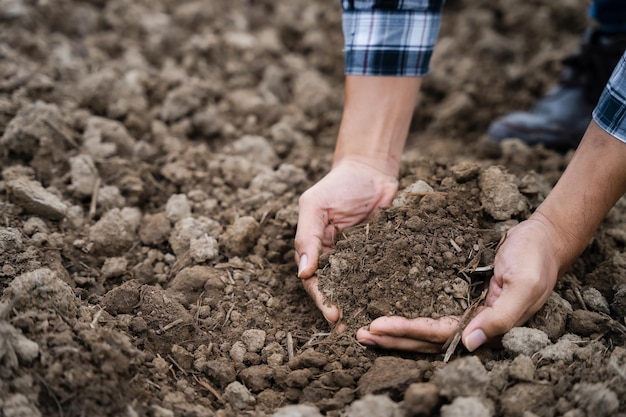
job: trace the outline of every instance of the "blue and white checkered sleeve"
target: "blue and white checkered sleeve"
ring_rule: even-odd
[[[427,73],[440,25],[443,0],[342,0],[345,65],[345,73],[349,75],[416,76],[421,76]]]
[[[596,107],[593,112],[593,117],[597,124],[607,132],[623,142],[626,142],[626,51],[616,67],[603,92]]]

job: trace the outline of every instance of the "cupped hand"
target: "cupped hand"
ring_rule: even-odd
[[[523,324],[542,307],[549,297],[564,266],[564,260],[570,258],[563,238],[557,234],[549,220],[536,212],[530,219],[525,221],[508,231],[495,257],[494,274],[490,281],[488,293],[484,306],[480,307],[474,317],[463,330],[462,342],[469,351],[473,351],[490,340],[505,333],[512,328]],[[408,319],[400,317],[380,317],[372,322],[367,328],[360,329],[357,333],[357,340],[366,345],[390,349],[431,353],[441,351],[444,345],[458,330],[458,318],[446,317],[439,319],[422,318]]]
[[[347,227],[356,225],[371,217],[378,208],[390,205],[398,188],[397,179],[362,161],[345,159],[336,164],[329,173],[300,197],[299,204],[299,216],[295,239],[296,261],[298,265],[298,275],[303,281],[304,287],[329,322],[336,323],[340,317],[339,307],[327,305],[318,287],[318,280],[314,274],[317,268],[320,254],[331,249],[339,232]]]

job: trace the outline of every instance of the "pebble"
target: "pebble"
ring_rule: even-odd
[[[16,203],[29,212],[47,219],[54,220],[61,220],[66,216],[68,208],[57,196],[47,190],[37,181],[24,178],[18,178],[8,182],[7,186]]]
[[[185,194],[173,194],[168,200],[166,204],[165,210],[168,218],[170,222],[175,223],[178,221],[191,216],[191,208],[189,200]]]
[[[407,416],[416,417],[426,417],[432,415],[439,402],[439,388],[434,383],[412,383],[405,392],[404,397],[403,408],[405,409]]]
[[[517,327],[512,329],[503,336],[502,343],[506,351],[514,355],[518,355],[522,354],[531,357],[536,353],[547,346],[551,343],[546,333],[540,330],[524,327]]]
[[[587,383],[583,382],[575,385],[571,394],[572,399],[579,409],[585,410],[588,416],[601,417],[605,417],[614,416],[620,406],[620,402],[615,392],[606,387],[600,383]]]
[[[116,208],[106,212],[89,230],[89,239],[94,245],[94,250],[96,253],[110,256],[116,256],[120,255],[130,247],[134,243],[136,236],[133,224],[129,222],[121,210]]]
[[[441,417],[492,417],[494,412],[486,406],[480,398],[472,397],[457,397],[451,404],[442,406],[440,414]]]
[[[418,195],[422,194],[431,193],[435,191],[429,184],[422,180],[418,180],[417,182],[413,183],[398,193],[397,197],[393,200],[392,205],[394,207],[398,207],[403,206],[410,202],[412,195]]]
[[[256,402],[255,398],[245,386],[239,382],[236,381],[231,383],[226,387],[223,395],[223,399],[231,405],[234,409],[242,410],[246,408],[255,404]]]
[[[78,197],[83,198],[91,196],[99,179],[99,175],[93,159],[89,154],[81,154],[69,159],[70,167],[71,186],[69,187]]]
[[[437,370],[434,375],[432,381],[439,387],[441,395],[448,398],[479,396],[483,395],[486,391],[489,381],[488,373],[481,361],[475,356],[468,356],[456,360],[450,363],[446,366]]]
[[[9,252],[22,250],[23,246],[22,235],[18,229],[14,228],[2,228],[0,231],[0,252]]]
[[[480,174],[479,181],[479,185],[481,190],[480,199],[485,211],[491,215],[495,220],[507,220],[520,213],[526,210],[529,206],[528,201],[519,191],[516,182],[517,180],[515,176],[496,166],[493,166],[488,168]]]
[[[253,352],[259,352],[264,347],[266,338],[266,332],[262,330],[258,329],[249,329],[244,331],[241,337],[241,339],[246,346],[248,351]]]
[[[242,216],[236,220],[233,224],[228,227],[224,234],[220,236],[220,242],[227,256],[231,257],[236,256],[245,256],[254,245],[261,232],[259,223],[252,216]]]
[[[158,244],[166,241],[171,231],[171,225],[166,213],[163,212],[152,214],[145,214],[142,220],[139,231],[139,237],[142,243],[149,246]]]
[[[192,238],[190,241],[190,246],[189,251],[190,255],[194,262],[201,263],[217,258],[219,254],[219,244],[216,239],[205,234],[205,235],[198,238]]]
[[[382,395],[372,395],[370,394],[358,400],[354,401],[346,411],[346,417],[361,417],[365,416],[372,417],[401,417],[402,415],[399,405],[393,401],[388,396]]]
[[[271,417],[323,417],[319,410],[315,407],[308,405],[291,405],[278,409]]]
[[[509,368],[509,376],[514,379],[522,381],[532,381],[534,376],[535,369],[535,365],[532,359],[528,356],[521,354],[516,357],[512,362]]]
[[[610,310],[609,305],[606,299],[598,289],[591,287],[586,287],[582,292],[582,296],[585,303],[589,308],[597,312],[606,314],[610,314]]]

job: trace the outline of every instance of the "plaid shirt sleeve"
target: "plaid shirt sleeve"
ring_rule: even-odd
[[[597,124],[607,132],[623,142],[626,142],[626,54],[625,52],[616,67],[603,92],[596,107],[593,112],[593,117]]]
[[[345,73],[349,75],[418,76],[422,76],[427,73],[439,29],[444,0],[342,0],[343,14],[342,20],[344,37]]]

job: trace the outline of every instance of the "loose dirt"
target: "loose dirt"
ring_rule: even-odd
[[[392,207],[382,209],[369,223],[342,232],[334,250],[323,257],[319,274],[327,298],[341,305],[348,332],[334,334],[296,279],[293,246],[299,195],[328,171],[341,114],[343,82],[341,15],[338,1],[153,0],[149,1],[0,0],[0,415],[5,416],[470,416],[626,416],[626,253],[626,202],[618,202],[584,253],[558,285],[546,306],[526,325],[504,335],[501,348],[483,347],[471,355],[459,347],[447,363],[442,354],[413,354],[367,349],[354,341],[353,330],[382,315],[426,316],[461,315],[485,286],[497,243],[508,228],[526,218],[548,193],[571,157],[511,140],[499,147],[487,146],[481,138],[490,120],[507,111],[526,108],[558,79],[561,59],[574,50],[586,25],[585,1],[448,0],[431,74],[425,80],[402,165],[400,191]]]

